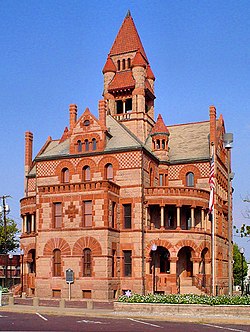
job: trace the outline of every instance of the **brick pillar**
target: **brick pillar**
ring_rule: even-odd
[[[99,100],[98,110],[99,114],[99,120],[102,124],[102,125],[106,126],[106,116],[107,110],[106,101],[104,100]]]
[[[77,105],[73,104],[72,103],[69,107],[70,121],[70,130],[72,130],[77,120]]]
[[[32,163],[32,159],[33,141],[33,134],[31,132],[27,131],[25,134],[25,175],[27,175],[31,167]]]
[[[209,108],[210,114],[210,144],[215,144],[216,142],[216,108],[214,106],[210,106],[210,110]]]
[[[161,206],[161,229],[164,229],[164,206]]]

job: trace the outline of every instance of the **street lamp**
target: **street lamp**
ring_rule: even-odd
[[[5,272],[4,277],[5,275],[4,282],[4,287],[7,287],[7,273],[8,261],[7,250],[8,252],[7,245],[7,215],[10,211],[10,209],[8,205],[6,203],[6,198],[11,196],[7,196],[5,195],[1,197],[0,197],[2,200],[2,206],[0,206],[0,213],[3,214],[4,228],[4,246],[3,251],[5,255]]]
[[[229,171],[231,171],[230,164],[230,150],[232,149],[233,145],[233,134],[231,133],[225,133],[223,138],[224,146],[224,147],[227,151],[227,185],[228,193],[227,191],[228,207],[228,295],[231,296],[232,294],[232,234],[231,215],[231,180],[232,180],[234,176],[235,175]]]
[[[243,268],[243,259],[244,251],[245,251],[243,247],[241,247],[239,251],[240,251],[241,257],[241,296],[243,296],[244,290],[244,275],[243,271],[244,273]]]
[[[24,288],[23,285],[24,287],[23,282],[23,278],[24,268],[23,264],[24,266],[23,262],[24,258],[24,252],[22,248],[20,252],[21,262],[21,296],[22,296]]]
[[[10,267],[10,283],[9,281],[10,289],[13,285],[12,280],[12,264],[13,254],[10,253],[8,256],[9,260],[8,259],[9,264],[8,264]]]
[[[152,273],[153,289],[153,294],[155,294],[155,262],[156,264],[155,259],[155,254],[157,249],[157,245],[155,244],[153,244],[151,248],[152,254],[152,261],[153,267],[152,265],[153,269]]]

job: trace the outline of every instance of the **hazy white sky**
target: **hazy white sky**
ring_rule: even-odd
[[[0,155],[0,195],[8,194],[13,197],[7,201],[12,208],[10,216],[20,224],[19,201],[23,195],[24,133],[27,129],[34,133],[34,153],[38,152],[49,135],[54,139],[60,138],[69,121],[68,106],[72,103],[78,104],[79,115],[88,107],[97,116],[98,100],[102,98],[103,79],[102,70],[115,37],[129,8],[139,33],[152,69],[156,77],[155,88],[156,98],[155,105],[156,115],[161,112],[166,125],[189,122],[209,120],[209,105],[216,105],[218,117],[222,112],[226,125],[226,131],[234,133],[234,146],[232,154],[235,177],[233,181],[234,193],[234,224],[239,225],[246,221],[242,215],[248,206],[241,199],[250,193],[250,151],[249,147],[250,137],[250,80],[250,1],[246,0],[179,0],[144,1],[54,0],[13,0],[0,2],[0,44],[1,48],[0,65],[0,101],[1,117],[0,128],[1,132]],[[245,247],[247,259],[250,259],[250,242],[235,237],[236,242]]]

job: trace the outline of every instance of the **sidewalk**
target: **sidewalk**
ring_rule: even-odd
[[[203,316],[195,315],[174,314],[166,312],[157,314],[153,314],[142,312],[116,311],[112,305],[112,303],[92,303],[93,307],[89,305],[82,301],[72,301],[72,303],[66,301],[66,306],[64,307],[56,305],[59,301],[49,300],[40,300],[38,305],[32,305],[32,299],[25,299],[25,302],[18,298],[18,302],[15,298],[15,304],[8,304],[0,307],[0,311],[6,312],[29,313],[39,313],[45,315],[69,316],[109,318],[120,319],[133,318],[147,320],[161,320],[175,322],[209,323],[218,324],[227,324],[250,325],[250,320],[246,317],[242,318],[238,316],[212,315]],[[82,307],[84,303],[86,306]]]

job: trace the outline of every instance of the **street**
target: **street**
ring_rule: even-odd
[[[0,311],[0,331],[68,331],[66,332],[75,331],[98,331],[107,332],[117,331],[121,332],[124,331],[128,332],[141,331],[158,331],[179,332],[186,331],[184,332],[217,331],[228,331],[241,332],[250,331],[250,326],[233,325],[211,324],[199,323],[201,324],[187,323],[179,322],[179,323],[141,319],[128,318],[120,319],[87,317],[67,316],[56,316],[41,314],[38,312],[33,314],[6,312]]]

